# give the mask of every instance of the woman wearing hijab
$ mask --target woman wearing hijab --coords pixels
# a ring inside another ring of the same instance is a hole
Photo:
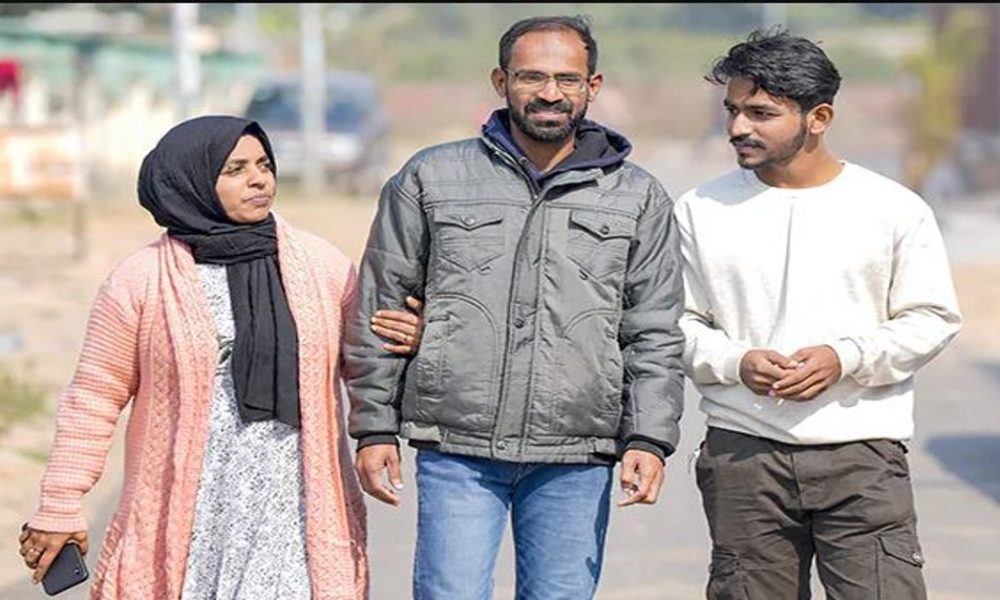
[[[214,115],[187,121],[170,130],[142,162],[138,188],[140,203],[167,232],[120,264],[103,283],[93,307],[77,372],[59,400],[55,438],[42,483],[40,506],[21,535],[21,551],[37,582],[67,540],[88,546],[80,499],[101,475],[118,416],[130,400],[123,493],[104,540],[94,580],[91,599],[356,599],[366,597],[365,511],[341,424],[338,372],[342,314],[354,295],[355,271],[349,259],[322,239],[294,228],[270,212],[275,190],[275,161],[267,136],[256,122]]]

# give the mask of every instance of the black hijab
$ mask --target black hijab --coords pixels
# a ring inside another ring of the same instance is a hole
[[[205,116],[186,121],[172,128],[145,158],[139,174],[138,191],[140,203],[171,236],[190,245],[195,262],[226,265],[235,329],[235,342],[231,362],[239,412],[244,422],[275,419],[298,427],[300,422],[298,376],[298,336],[282,283],[277,256],[276,224],[273,215],[256,224],[237,224],[227,217],[215,190],[216,182],[229,155],[243,135],[253,135],[260,141],[273,166],[275,161],[267,135],[256,122],[229,116]]]

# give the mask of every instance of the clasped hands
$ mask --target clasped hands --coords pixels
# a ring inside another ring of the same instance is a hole
[[[841,378],[841,366],[839,358],[831,346],[823,345],[804,347],[787,357],[773,350],[763,349],[756,349],[746,352],[741,360],[739,369],[740,377],[744,384],[758,395],[775,398],[780,402],[785,400],[800,401],[808,401],[813,399]]]

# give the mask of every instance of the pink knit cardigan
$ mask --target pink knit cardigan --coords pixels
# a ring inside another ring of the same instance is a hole
[[[44,531],[69,532],[86,529],[80,501],[102,474],[119,413],[133,399],[127,426],[124,483],[119,505],[105,536],[91,591],[92,600],[171,600],[180,598],[193,524],[195,502],[207,438],[217,352],[214,323],[188,246],[165,235],[123,261],[103,283],[92,310],[77,371],[58,402],[55,437],[42,483],[40,508],[30,521],[31,527]],[[343,431],[338,375],[341,314],[354,292],[355,272],[350,260],[321,238],[293,229],[278,219],[278,256],[285,289],[299,338],[302,455],[304,472],[308,564],[314,600],[357,600],[367,597],[365,509]]]

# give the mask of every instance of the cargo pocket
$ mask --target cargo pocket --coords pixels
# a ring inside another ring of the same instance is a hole
[[[925,600],[926,594],[922,573],[924,558],[915,535],[908,532],[897,532],[878,536],[877,562],[878,600]]]
[[[707,600],[747,600],[749,596],[747,585],[746,576],[740,561],[736,555],[726,552],[713,551],[710,569],[710,577],[706,592]]]
[[[444,259],[466,270],[473,270],[481,268],[504,253],[505,245],[505,235],[503,225],[504,214],[501,207],[484,206],[461,207],[457,206],[441,206],[433,210],[433,233],[439,256]]]
[[[597,278],[602,278],[612,273],[624,271],[631,239],[636,230],[636,220],[628,216],[593,211],[571,210],[569,217],[569,229],[567,239],[567,248],[568,256],[591,276]]]

